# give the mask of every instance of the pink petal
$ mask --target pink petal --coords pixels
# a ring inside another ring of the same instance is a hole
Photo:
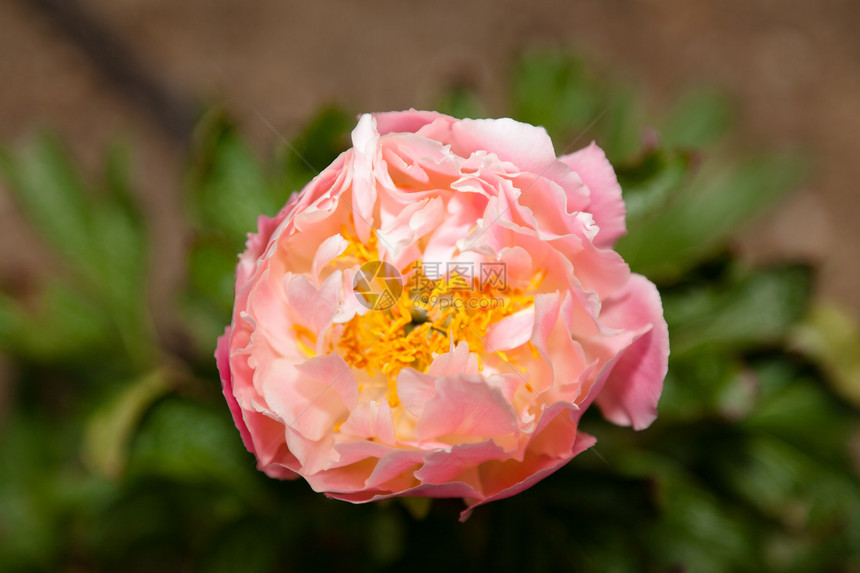
[[[358,400],[358,387],[351,369],[341,356],[334,354],[330,354],[313,357],[301,364],[296,365],[296,369],[304,375],[318,382],[328,388],[332,388],[341,399],[347,408],[354,408]]]
[[[416,437],[420,440],[429,440],[442,437],[450,437],[454,439],[473,436],[488,437],[506,434],[517,430],[515,414],[500,392],[488,386],[481,377],[465,375],[438,378],[436,382],[436,394],[425,406],[424,410],[415,427]]]
[[[312,276],[318,279],[320,271],[335,258],[346,250],[348,243],[339,233],[328,238],[320,244],[313,259],[311,271]]]
[[[384,444],[393,445],[395,441],[395,433],[391,410],[387,400],[371,401],[358,404],[351,412],[348,419],[340,427],[341,433],[365,439],[377,439]]]
[[[247,427],[242,418],[242,412],[233,392],[233,384],[232,375],[229,364],[229,349],[231,328],[228,326],[225,330],[224,334],[218,338],[215,354],[216,364],[219,371],[222,382],[222,388],[223,394],[227,402],[229,410],[240,433],[244,445],[249,452],[254,454],[255,450],[253,446],[253,441]]]
[[[576,172],[585,184],[590,188],[591,200],[588,211],[592,213],[600,230],[594,244],[600,247],[612,247],[618,239],[626,233],[626,210],[622,197],[622,192],[613,168],[600,148],[593,141],[589,146],[560,158],[572,171]]]
[[[474,499],[461,514],[460,521],[465,521],[476,507],[494,501],[512,496],[532,486],[566,465],[575,456],[594,445],[596,439],[582,432],[577,432],[574,421],[570,420],[566,411],[561,411],[543,431],[545,440],[565,449],[556,456],[546,455],[530,448],[521,462],[516,460],[491,461],[481,466],[486,495],[482,498]]]
[[[452,351],[438,355],[430,365],[427,370],[427,374],[434,377],[445,376],[452,376],[460,374],[478,374],[477,356],[469,351],[468,343],[464,341],[460,341]],[[435,394],[435,386],[433,391]]]
[[[476,443],[454,445],[450,450],[440,450],[430,453],[426,456],[424,466],[414,474],[424,484],[442,484],[453,481],[464,481],[457,476],[469,469],[473,469],[485,462],[505,457],[507,453],[504,449],[491,440]],[[479,482],[474,486],[480,490],[481,486]]]
[[[636,430],[648,427],[657,416],[657,405],[668,368],[669,345],[668,328],[663,317],[661,300],[656,287],[644,277],[634,274],[624,292],[607,301],[600,316],[600,321],[610,327],[630,330],[650,328],[623,351],[608,376],[596,400],[606,418],[619,425],[632,425]]]
[[[400,371],[398,375],[396,385],[398,398],[406,410],[412,414],[419,417],[422,416],[425,406],[435,395],[436,391],[435,385],[436,377],[428,374],[422,373],[407,367]]]
[[[531,337],[535,322],[535,307],[532,305],[500,320],[491,326],[486,335],[486,342],[491,351],[504,351],[516,348],[528,342]]]
[[[551,139],[543,128],[519,122],[509,118],[499,119],[465,119],[454,124],[451,129],[455,139],[452,143],[452,150],[465,158],[474,152],[484,150],[494,153],[503,161],[510,161],[520,170],[530,172],[540,176],[557,161]]]
[[[350,201],[356,233],[360,241],[367,244],[373,230],[371,226],[373,222],[373,210],[377,197],[375,182],[373,175],[374,162],[379,152],[379,134],[376,128],[376,120],[370,114],[363,114],[352,133],[353,153],[351,166],[352,176],[352,194]]]
[[[395,132],[414,133],[424,126],[443,116],[437,112],[429,111],[422,111],[411,109],[406,111],[377,113],[373,115],[377,123],[377,128],[380,135],[384,135]]]

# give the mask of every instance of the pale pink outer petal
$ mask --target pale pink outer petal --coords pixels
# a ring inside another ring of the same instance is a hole
[[[668,328],[664,318],[659,294],[654,284],[640,275],[633,274],[628,285],[623,292],[605,302],[600,318],[602,323],[612,328],[634,330],[651,327],[624,350],[615,363],[596,399],[598,405],[606,418],[617,424],[633,426],[637,430],[648,427],[657,416],[657,405],[668,368],[669,345]]]
[[[503,161],[509,161],[519,169],[539,176],[553,165],[557,161],[552,142],[545,129],[516,121],[509,118],[499,119],[464,119],[452,125],[452,132],[455,138],[452,142],[452,151],[467,158],[472,152],[487,151],[494,153]]]
[[[573,171],[577,173],[590,190],[591,200],[588,210],[593,216],[600,230],[594,242],[597,247],[612,247],[618,239],[626,233],[626,209],[622,196],[622,192],[615,173],[604,152],[593,141],[589,146],[559,158],[564,163]]]

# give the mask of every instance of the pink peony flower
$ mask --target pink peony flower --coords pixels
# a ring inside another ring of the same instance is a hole
[[[625,209],[617,179],[603,152],[594,144],[558,159],[545,130],[508,119],[459,120],[437,113],[411,110],[362,116],[352,134],[353,146],[290,200],[275,218],[262,217],[237,265],[235,306],[231,325],[219,340],[216,353],[224,394],[247,449],[256,455],[259,469],[276,478],[304,477],[314,490],[357,504],[397,496],[462,497],[467,504],[463,519],[478,505],[519,493],[557,470],[596,441],[576,428],[581,414],[593,401],[611,422],[643,429],[654,420],[670,353],[659,293],[646,278],[632,273],[612,246],[625,231]]]

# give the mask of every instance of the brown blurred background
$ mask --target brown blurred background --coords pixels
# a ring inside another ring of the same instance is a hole
[[[728,0],[693,2],[686,0],[534,0],[530,2],[462,0],[430,2],[329,0],[303,3],[280,0],[2,0],[0,12],[0,141],[13,146],[25,143],[38,126],[60,132],[79,161],[95,176],[106,145],[119,138],[133,144],[136,187],[154,226],[157,253],[155,301],[158,309],[167,310],[172,286],[181,271],[184,242],[180,191],[192,119],[203,104],[220,103],[236,116],[254,145],[264,153],[279,140],[266,122],[288,138],[324,103],[339,102],[354,112],[433,107],[445,87],[466,80],[486,98],[490,113],[503,113],[511,66],[522,49],[540,45],[574,49],[599,67],[619,73],[640,85],[650,108],[660,110],[688,87],[702,82],[722,88],[737,104],[739,127],[751,147],[801,146],[810,152],[815,170],[798,194],[742,235],[744,253],[758,260],[798,256],[821,264],[819,293],[842,302],[860,319],[860,225],[856,221],[860,170],[860,4],[853,0]],[[44,249],[17,216],[6,194],[0,194],[0,283],[29,283],[50,272]]]

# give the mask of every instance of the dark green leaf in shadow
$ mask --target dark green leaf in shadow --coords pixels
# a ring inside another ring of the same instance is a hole
[[[752,431],[776,436],[797,448],[810,453],[815,458],[825,463],[849,467],[850,463],[849,440],[860,428],[856,413],[852,412],[843,404],[838,403],[826,391],[821,382],[812,378],[802,377],[796,372],[784,371],[790,381],[783,388],[769,393],[767,399],[763,399],[754,413],[744,421],[744,427]]]
[[[138,434],[132,444],[127,474],[132,477],[161,477],[181,483],[215,485],[226,487],[249,502],[260,504],[260,492],[256,488],[256,476],[253,459],[243,448],[238,433],[226,411],[216,411],[200,403],[169,397],[152,408],[143,421]]]
[[[280,531],[269,522],[261,519],[248,518],[229,524],[218,533],[211,547],[205,553],[201,571],[208,573],[231,573],[237,571],[252,573],[268,573],[284,569],[278,566],[279,556],[283,551],[286,540],[280,537]]]
[[[189,256],[189,269],[192,286],[198,294],[202,296],[223,314],[229,317],[232,308],[235,282],[235,270],[237,262],[237,253],[232,252],[224,239],[220,240],[216,237],[207,238],[201,237],[194,245]]]

